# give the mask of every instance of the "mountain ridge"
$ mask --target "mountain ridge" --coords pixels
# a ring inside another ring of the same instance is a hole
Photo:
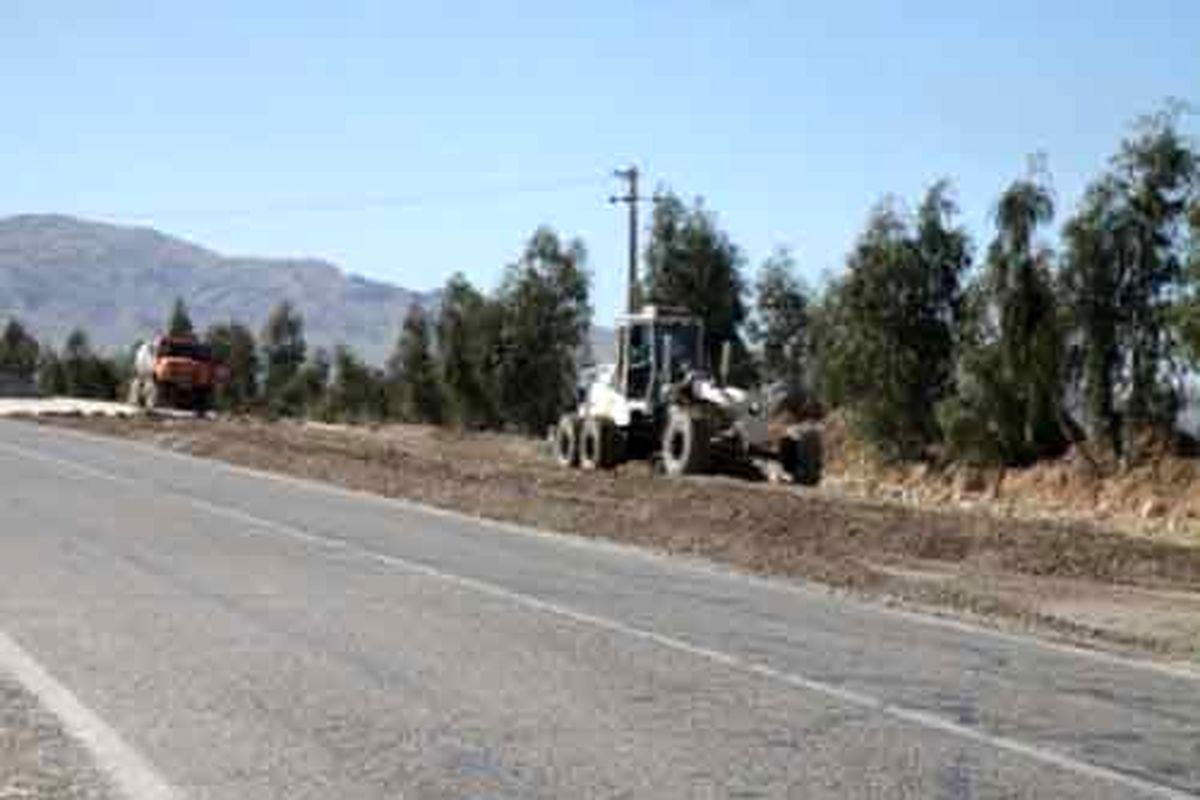
[[[53,213],[16,215],[0,218],[0,318],[17,317],[40,339],[59,345],[72,328],[83,327],[98,347],[115,351],[160,331],[175,297],[183,297],[198,328],[233,319],[259,332],[271,308],[287,298],[304,314],[309,346],[349,345],[369,361],[381,364],[394,345],[403,317],[412,303],[434,306],[439,292],[420,292],[352,273],[329,261],[312,257],[270,258],[225,254],[150,227],[120,225]]]

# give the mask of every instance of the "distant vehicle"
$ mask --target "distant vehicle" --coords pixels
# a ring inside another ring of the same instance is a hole
[[[649,459],[659,462],[667,474],[680,475],[709,472],[719,463],[760,457],[778,459],[796,483],[814,483],[819,475],[819,463],[814,463],[809,444],[788,436],[774,450],[769,443],[766,398],[759,393],[728,385],[729,347],[723,349],[719,374],[714,378],[707,368],[703,325],[699,320],[680,311],[651,306],[618,319],[618,363],[596,367],[581,390],[578,408],[562,417],[555,431],[556,454],[561,465],[589,469],[610,469],[630,459]]]
[[[191,337],[160,336],[139,346],[134,362],[134,376],[129,389],[129,402],[145,409],[172,408],[193,411],[202,417],[211,407],[213,394],[218,383],[225,379],[225,368],[214,358],[210,348]]]

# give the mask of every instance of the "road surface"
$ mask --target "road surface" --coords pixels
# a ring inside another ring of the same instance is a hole
[[[294,480],[270,477],[140,446],[0,420],[0,667],[31,685],[93,751],[115,785],[133,798],[817,798],[1200,797],[1200,678],[1184,669],[1143,664],[863,604],[795,583],[746,577],[684,559],[670,559],[564,536],[546,535]]]

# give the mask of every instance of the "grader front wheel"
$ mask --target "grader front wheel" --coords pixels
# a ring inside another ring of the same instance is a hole
[[[676,476],[702,473],[708,471],[710,459],[710,433],[708,420],[699,414],[677,408],[671,412],[663,434],[661,456],[664,469],[668,475]]]

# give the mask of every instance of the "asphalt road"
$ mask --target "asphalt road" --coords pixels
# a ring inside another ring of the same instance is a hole
[[[98,772],[88,753],[65,732],[48,710],[40,706],[38,698],[11,679],[0,672],[0,800],[109,800],[108,782]]]
[[[516,529],[302,482],[270,478],[125,442],[102,441],[15,422],[0,422],[0,631],[126,749],[99,746],[99,764],[120,778],[122,757],[154,773],[142,795],[206,798],[724,798],[790,797],[1051,798],[1200,797],[1200,679],[1186,671],[1137,663],[867,605],[796,584],[749,578],[694,562]]]

